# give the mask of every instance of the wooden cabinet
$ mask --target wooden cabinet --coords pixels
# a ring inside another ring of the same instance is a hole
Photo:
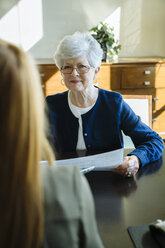
[[[99,87],[107,90],[113,90],[119,92],[124,95],[152,95],[152,128],[157,132],[165,139],[165,59],[153,58],[120,58],[117,62],[107,63],[102,63],[98,77],[97,81]],[[43,60],[42,63],[38,62],[41,75],[42,85],[44,90],[45,96],[61,92],[67,90],[62,81],[61,73],[53,63],[52,61],[47,61],[47,63],[43,63]]]
[[[52,64],[41,64],[40,63],[39,68],[41,79],[42,86],[44,93],[45,96],[50,95],[57,93],[59,93],[67,90],[67,89],[62,81],[62,77],[60,72],[56,66]]]
[[[118,63],[114,63],[110,65],[111,69],[111,90],[117,91],[124,95],[152,95],[152,128],[157,132],[165,139],[165,59],[151,59],[153,58],[144,59],[140,59],[134,59],[119,61]]]

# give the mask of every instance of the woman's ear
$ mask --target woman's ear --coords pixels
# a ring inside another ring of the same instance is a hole
[[[99,72],[100,71],[100,67],[97,67],[96,69],[95,67],[95,71],[94,80],[96,80]]]

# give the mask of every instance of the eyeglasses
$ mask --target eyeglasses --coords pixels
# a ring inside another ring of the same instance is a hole
[[[79,65],[76,67],[68,66],[68,65],[61,68],[62,73],[65,74],[71,74],[75,68],[76,70],[79,74],[83,74],[88,72],[92,67],[90,67],[83,65],[79,64],[81,65]]]

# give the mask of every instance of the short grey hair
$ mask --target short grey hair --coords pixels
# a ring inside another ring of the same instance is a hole
[[[58,68],[61,69],[64,63],[64,60],[69,59],[75,58],[83,55],[87,56],[88,61],[90,65],[91,66],[95,68],[99,67],[101,64],[103,53],[103,51],[100,45],[91,35],[87,33],[75,32],[74,34],[65,36],[60,42],[57,47],[54,57],[55,62]]]

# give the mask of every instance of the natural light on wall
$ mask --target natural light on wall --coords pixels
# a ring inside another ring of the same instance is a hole
[[[11,10],[7,12],[5,16],[3,16],[0,20],[0,38],[1,38],[14,43],[20,45],[20,39],[19,24],[18,15],[17,4],[16,6],[11,9]]]
[[[0,38],[2,38],[9,41],[21,46],[27,51],[28,50],[38,42],[43,36],[43,28],[42,7],[42,0],[20,0],[15,6],[0,19]]]
[[[116,39],[119,40],[120,36],[119,38],[120,34],[120,21],[121,9],[119,6],[115,11],[104,20],[104,23],[110,24],[108,25],[112,28],[114,28],[114,34]]]

